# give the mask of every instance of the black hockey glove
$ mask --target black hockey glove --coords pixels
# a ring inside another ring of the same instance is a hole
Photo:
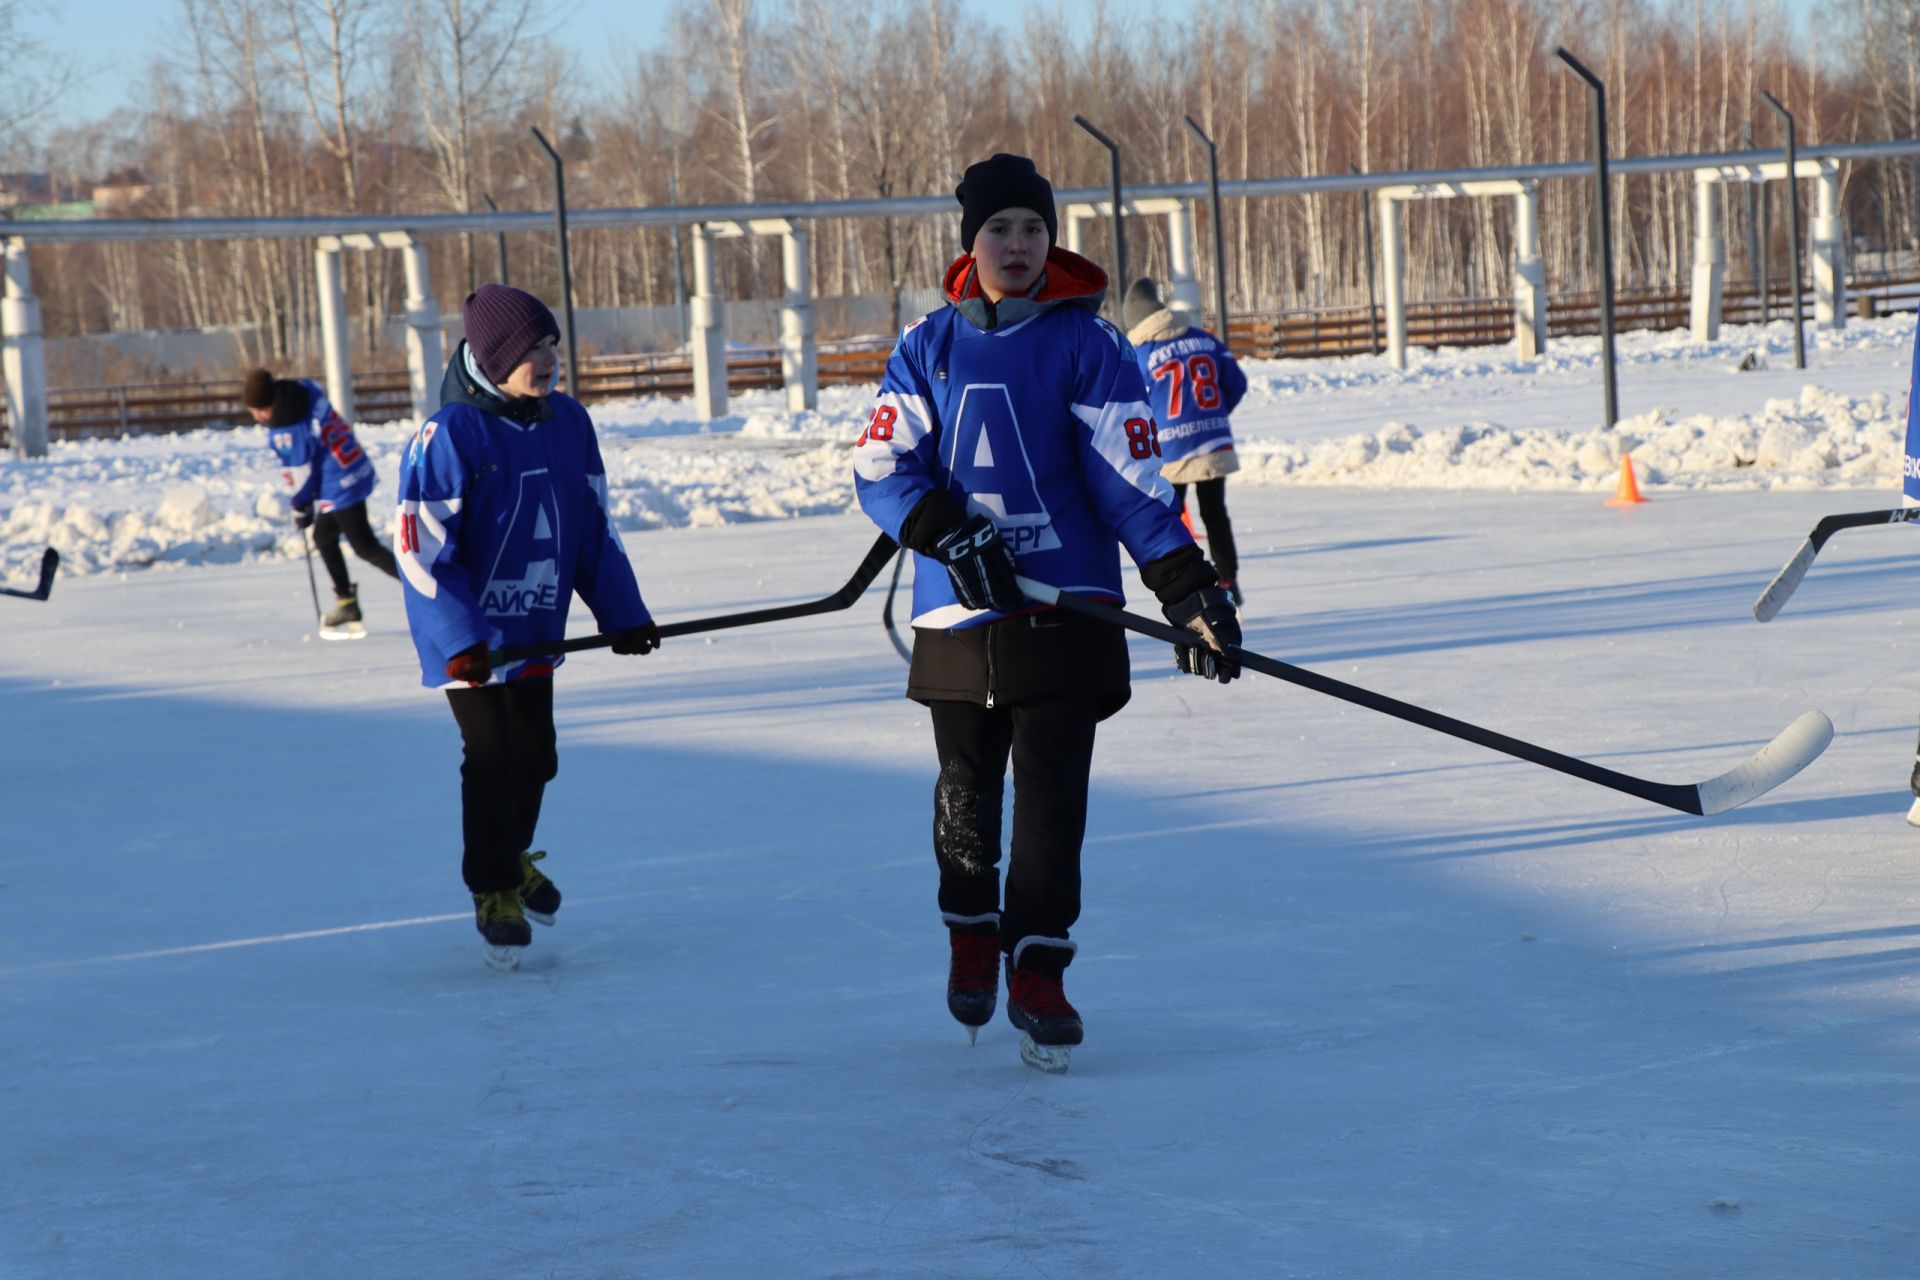
[[[293,517],[296,528],[305,529],[312,525],[315,517],[313,506],[297,506],[293,508]]]
[[[1184,672],[1228,683],[1240,673],[1240,667],[1222,653],[1225,649],[1239,646],[1242,638],[1236,612],[1226,591],[1217,586],[1207,586],[1163,608],[1164,614],[1172,624],[1196,632],[1211,648],[1176,646],[1176,666]]]
[[[968,609],[1013,612],[1028,607],[1028,602],[1015,580],[1016,568],[1013,555],[1001,538],[997,528],[988,516],[981,513],[937,540],[934,553],[948,570],[958,601]]]
[[[663,640],[658,625],[651,620],[639,626],[627,628],[612,634],[610,646],[612,652],[617,655],[630,656],[647,654],[659,648]]]

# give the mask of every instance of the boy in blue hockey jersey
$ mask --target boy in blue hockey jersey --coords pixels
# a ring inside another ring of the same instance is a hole
[[[330,577],[337,603],[321,620],[322,628],[344,628],[363,621],[356,586],[349,578],[339,543],[343,535],[358,557],[390,576],[399,577],[392,552],[374,536],[365,505],[377,481],[375,471],[349,426],[331,406],[321,385],[313,380],[276,379],[267,369],[255,368],[244,379],[241,398],[255,422],[269,427],[269,443],[281,460],[296,526],[312,529],[313,542]]]
[[[526,292],[489,283],[467,297],[463,307],[466,337],[453,353],[442,385],[443,406],[419,428],[402,457],[397,533],[406,609],[426,686],[445,688],[462,737],[463,877],[473,898],[490,965],[511,969],[532,938],[527,919],[552,924],[560,892],[534,864],[545,854],[530,851],[546,784],[557,774],[552,677],[560,655],[490,666],[491,649],[563,640],[571,596],[578,591],[617,654],[647,654],[661,642],[607,507],[606,478],[591,419],[577,400],[554,391],[558,327],[548,307]]]
[[[907,694],[930,708],[940,769],[934,796],[934,849],[939,870],[939,906],[950,936],[949,1010],[973,1034],[993,1016],[1001,957],[1009,970],[1008,1012],[1029,1063],[1057,1071],[1084,1031],[1064,993],[1063,974],[1077,947],[1068,933],[1080,910],[1080,861],[1095,726],[1130,698],[1127,646],[1120,630],[1026,600],[1014,580],[1015,572],[1109,602],[1123,600],[1119,551],[1123,545],[1175,624],[1193,628],[1215,647],[1177,650],[1182,668],[1226,682],[1238,671],[1217,652],[1240,641],[1234,609],[1184,526],[1160,473],[1155,429],[1133,353],[1114,327],[1097,317],[1107,277],[1089,260],[1054,247],[1056,215],[1051,185],[1025,157],[1000,154],[968,168],[957,190],[964,253],[945,273],[948,306],[908,326],[889,362],[878,399],[855,451],[856,493],[868,516],[917,556],[913,605],[916,634]],[[1003,907],[999,867],[1002,799],[1011,758],[1015,803]]]
[[[1185,506],[1187,487],[1193,486],[1215,568],[1237,606],[1244,600],[1237,579],[1237,554],[1225,501],[1226,476],[1239,469],[1229,417],[1244,395],[1248,381],[1224,342],[1193,323],[1190,314],[1167,307],[1155,282],[1144,277],[1132,284],[1123,303],[1123,320],[1148,387],[1163,456],[1161,475],[1172,485],[1181,508]]]

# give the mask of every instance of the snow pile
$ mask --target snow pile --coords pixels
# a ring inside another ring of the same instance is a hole
[[[1616,483],[1623,454],[1631,454],[1642,486],[1690,489],[1750,489],[1899,486],[1902,426],[1885,394],[1853,397],[1808,384],[1796,400],[1770,399],[1757,414],[1724,416],[1656,410],[1622,420],[1615,429],[1568,434],[1539,428],[1511,429],[1489,423],[1426,430],[1396,421],[1373,433],[1300,445],[1256,440],[1240,446],[1245,470],[1235,482],[1465,490],[1593,490]]]
[[[1731,329],[1721,342],[1697,344],[1683,333],[1622,334],[1620,358],[1629,405],[1667,405],[1627,418],[1613,431],[1572,429],[1596,418],[1598,339],[1556,340],[1548,356],[1526,361],[1500,349],[1412,351],[1408,370],[1395,370],[1383,357],[1247,362],[1251,389],[1234,422],[1245,467],[1235,484],[1518,491],[1609,489],[1628,451],[1647,489],[1898,488],[1901,430],[1899,400],[1915,326],[1908,314],[1814,335],[1817,367],[1804,375],[1784,367],[1792,333],[1786,324]],[[0,455],[0,582],[31,575],[45,546],[57,547],[68,573],[303,556],[302,541],[289,522],[282,474],[261,427],[55,444],[48,459],[27,463]],[[625,530],[729,524],[846,511],[853,503],[848,448],[865,425],[873,388],[823,387],[817,410],[794,412],[777,389],[736,394],[727,417],[702,423],[688,400],[646,399],[594,405],[616,522]],[[385,525],[410,422],[355,428],[381,479],[373,500],[376,526]],[[1757,350],[1770,355],[1768,372],[1734,373],[1741,356]]]

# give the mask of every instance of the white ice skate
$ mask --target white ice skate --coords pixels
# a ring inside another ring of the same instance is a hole
[[[1920,797],[1916,797],[1907,814],[1907,823],[1920,828]]]

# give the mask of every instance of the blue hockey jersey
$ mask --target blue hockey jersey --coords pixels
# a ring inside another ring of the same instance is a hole
[[[1118,551],[1123,544],[1136,564],[1145,564],[1192,542],[1160,472],[1156,429],[1132,349],[1114,327],[1094,314],[1106,287],[1105,273],[1086,258],[1055,248],[1037,294],[989,305],[976,280],[971,257],[962,256],[946,273],[948,306],[908,325],[889,361],[877,401],[855,449],[855,490],[862,508],[879,527],[897,539],[913,508],[934,488],[944,486],[968,514],[985,513],[996,523],[1022,574],[1070,591],[1123,600]],[[912,624],[927,628],[975,627],[1002,615],[960,606],[943,566],[917,555]]]
[[[1137,328],[1134,333],[1140,368],[1148,386],[1165,462],[1234,447],[1229,416],[1245,394],[1248,380],[1225,345],[1207,330],[1185,324],[1183,313],[1163,313],[1171,322],[1145,341]]]
[[[468,365],[464,341],[456,349],[442,384],[443,406],[420,426],[402,455],[395,543],[407,614],[427,687],[459,686],[445,677],[445,662],[477,642],[492,648],[558,640],[564,637],[571,597],[577,590],[606,634],[651,620],[608,508],[604,468],[589,415],[575,399],[556,392],[542,401],[505,401]],[[506,665],[493,673],[495,682],[547,674],[563,660],[558,655]]]
[[[305,418],[287,425],[275,425],[269,428],[269,443],[281,460],[292,507],[304,508],[316,505],[321,512],[352,507],[366,501],[376,485],[376,470],[358,443],[350,427],[330,405],[323,387],[313,380],[301,379],[298,384],[309,396]]]
[[[1920,390],[1920,332],[1917,332],[1912,357],[1906,415],[1906,430],[1903,454],[1903,506],[1920,506],[1920,400],[1916,400],[1916,392]]]

